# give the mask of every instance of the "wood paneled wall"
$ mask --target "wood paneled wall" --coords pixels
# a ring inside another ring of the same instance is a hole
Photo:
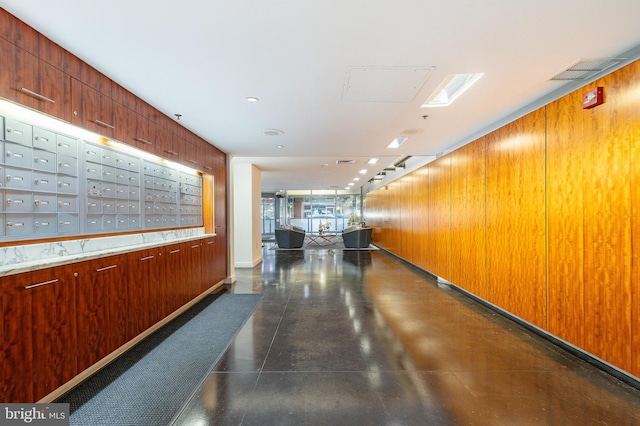
[[[452,177],[452,199],[457,207],[452,209],[451,213],[452,251],[452,262],[451,281],[468,291],[486,299],[487,297],[485,207],[486,198],[485,181],[485,173],[486,157],[485,142],[484,138],[467,145],[451,153]]]
[[[374,227],[373,242],[385,241],[382,247],[541,328],[636,377],[640,376],[640,171],[640,62],[636,61],[437,160],[403,178],[411,181],[412,190],[390,203],[381,202],[382,188],[367,194],[365,218]],[[412,254],[388,248],[399,246],[393,230],[381,228],[379,218],[386,217],[388,226],[393,215],[412,218]],[[589,110],[581,109],[582,93],[598,86],[604,87],[605,104]],[[374,218],[369,217],[370,200],[376,211]],[[386,189],[394,190],[394,181]]]

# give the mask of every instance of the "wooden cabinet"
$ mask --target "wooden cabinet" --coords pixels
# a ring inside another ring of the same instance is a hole
[[[0,96],[66,121],[71,121],[70,94],[70,78],[66,74],[41,60],[35,56],[4,40],[0,39],[0,53],[3,60],[3,71],[0,75]]]
[[[72,108],[73,112],[72,123],[107,137],[115,137],[117,133],[117,124],[123,124],[117,122],[116,119],[123,120],[125,116],[124,111],[124,107],[115,103],[112,99],[91,87],[77,80],[73,79],[71,84],[72,88]]]

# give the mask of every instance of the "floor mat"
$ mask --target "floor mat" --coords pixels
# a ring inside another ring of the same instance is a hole
[[[215,365],[262,298],[262,294],[224,294],[220,296],[210,295],[195,306],[196,312],[189,310],[139,344],[55,402],[71,403],[70,425],[168,425],[188,400],[192,393]]]

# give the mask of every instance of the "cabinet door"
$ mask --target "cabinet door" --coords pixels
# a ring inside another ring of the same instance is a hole
[[[216,237],[211,237],[203,240],[203,254],[202,258],[203,282],[202,291],[205,291],[209,289],[220,281],[218,278],[219,275],[216,270]]]
[[[185,244],[174,244],[164,247],[163,256],[166,270],[165,293],[165,313],[169,314],[175,311],[185,303],[185,299],[183,296],[183,284],[186,280],[184,274],[186,253]]]
[[[82,371],[95,363],[126,342],[126,329],[127,295],[124,279],[125,262],[122,256],[110,256],[110,257],[84,262],[78,265],[77,303],[78,368]]]
[[[148,249],[127,254],[127,287],[129,304],[128,313],[128,339],[132,339],[163,318],[162,284],[161,279],[162,275],[161,262],[158,249]]]
[[[127,110],[127,134],[123,142],[148,152],[155,153],[156,148],[155,139],[155,126],[146,117],[131,110]]]
[[[30,299],[25,289],[20,274],[0,278],[0,307],[1,311],[0,320],[0,347],[2,355],[0,385],[0,402],[35,402],[33,390],[32,355],[31,351],[33,335],[30,315],[31,307]]]
[[[71,121],[70,92],[70,76],[14,45],[0,38],[0,51],[4,59],[2,76],[0,78],[0,96],[67,121]]]
[[[73,112],[72,123],[79,126],[108,137],[116,137],[116,115],[114,102],[108,97],[102,94],[98,91],[74,79],[72,82],[72,108]],[[119,114],[119,116],[124,116],[124,114]]]
[[[188,257],[187,275],[188,279],[186,289],[187,301],[191,300],[202,293],[203,282],[204,280],[202,268],[203,260],[203,250],[201,240],[196,240],[188,243],[189,259]]]
[[[33,272],[26,275],[24,290],[30,300],[31,310],[32,329],[34,337],[32,345],[34,399],[38,400],[65,383],[78,374],[76,354],[76,317],[75,305],[76,297],[76,278],[74,274],[75,265],[67,265]]]

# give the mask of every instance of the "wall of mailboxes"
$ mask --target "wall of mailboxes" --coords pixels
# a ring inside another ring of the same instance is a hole
[[[34,238],[168,228],[202,226],[202,177],[196,173],[190,173],[172,168],[164,164],[113,149],[105,145],[88,142],[70,135],[65,135],[5,116],[0,116],[0,200],[3,207],[0,213],[0,241]]]

